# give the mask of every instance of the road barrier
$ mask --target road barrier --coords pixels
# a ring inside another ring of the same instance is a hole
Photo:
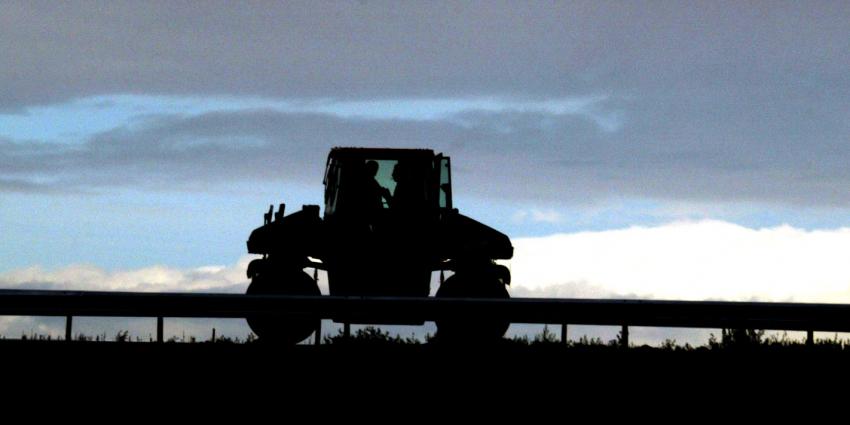
[[[476,321],[499,320],[517,323],[562,324],[562,340],[566,341],[567,325],[613,325],[622,327],[621,340],[628,347],[628,326],[807,331],[808,343],[813,343],[813,331],[850,332],[850,305],[797,303],[584,299],[513,298],[509,299],[454,299],[389,297],[289,296],[196,293],[158,293],[22,290],[0,290],[0,315],[33,316],[66,316],[66,339],[71,340],[73,317],[157,317],[157,341],[163,341],[163,318],[240,318],[263,315],[303,315],[349,323],[407,323],[421,321],[472,319]]]

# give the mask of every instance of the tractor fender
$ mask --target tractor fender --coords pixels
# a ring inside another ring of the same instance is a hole
[[[295,253],[306,256],[314,250],[322,227],[322,221],[319,215],[319,206],[305,205],[302,210],[298,211],[257,228],[252,231],[247,242],[248,252],[252,254],[271,255],[281,255],[289,256]]]
[[[513,247],[508,236],[480,222],[455,211],[442,217],[440,237],[442,246],[444,250],[444,258],[455,259],[465,259],[469,258],[484,259],[510,259],[513,255]]]

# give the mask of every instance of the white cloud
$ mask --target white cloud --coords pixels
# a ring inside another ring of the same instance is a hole
[[[707,220],[692,222],[677,222],[656,227],[632,227],[628,229],[553,235],[545,237],[514,239],[515,255],[511,261],[514,295],[574,297],[631,297],[686,300],[749,300],[842,303],[850,302],[850,264],[846,257],[850,247],[850,228],[830,230],[808,231],[785,226],[759,229],[752,229],[725,222]]]
[[[0,288],[37,288],[61,290],[120,291],[163,292],[241,292],[248,286],[245,272],[247,265],[254,257],[244,256],[233,266],[207,266],[189,269],[182,269],[163,266],[154,266],[131,270],[108,270],[92,265],[73,265],[55,270],[47,270],[38,266],[0,273]]]

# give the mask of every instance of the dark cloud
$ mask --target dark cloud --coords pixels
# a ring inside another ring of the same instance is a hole
[[[146,124],[120,128],[94,136],[82,147],[0,141],[0,190],[131,185],[169,188],[183,184],[269,179],[320,181],[325,154],[332,145],[413,147],[430,146],[454,155],[458,192],[498,197],[577,202],[609,196],[846,205],[850,202],[850,119],[850,54],[850,7],[841,2],[796,3],[686,2],[669,3],[611,2],[530,2],[401,3],[372,1],[355,3],[121,3],[6,3],[0,21],[0,107],[8,110],[92,95],[121,93],[209,96],[259,96],[290,100],[410,98],[448,99],[474,96],[523,100],[600,96],[607,100],[592,107],[622,124],[605,130],[586,115],[561,115],[523,111],[470,111],[442,120],[426,121],[350,119],[318,114],[287,114],[266,110],[212,113],[196,116],[149,117]]]
[[[0,192],[10,192],[33,193],[46,193],[53,192],[51,188],[30,181],[18,179],[8,179],[0,178]]]
[[[166,116],[150,117],[142,124],[118,128],[94,135],[83,145],[70,146],[60,143],[20,143],[8,141],[0,144],[0,174],[22,182],[43,180],[65,187],[96,187],[100,186],[179,187],[185,184],[290,179],[320,182],[327,153],[334,145],[414,147],[431,146],[462,145],[490,142],[487,128],[469,129],[462,125],[444,122],[389,120],[347,119],[324,114],[284,113],[267,110],[250,110],[232,112],[216,112],[193,116]]]
[[[850,149],[834,125],[824,129],[812,128],[806,138],[790,137],[781,124],[769,125],[729,111],[710,111],[718,121],[688,121],[670,110],[627,110],[627,121],[619,131],[601,129],[589,116],[533,112],[470,112],[431,121],[349,118],[323,114],[288,113],[269,110],[251,110],[209,113],[196,116],[151,116],[143,123],[98,134],[82,145],[0,142],[1,188],[12,190],[40,189],[73,190],[121,186],[154,189],[178,189],[218,183],[292,181],[320,184],[327,151],[337,145],[356,146],[430,147],[454,157],[456,193],[520,200],[580,202],[618,196],[664,199],[731,200],[847,206],[850,202],[850,174],[843,165],[850,159]],[[629,107],[614,101],[614,108]]]
[[[37,2],[4,3],[0,24],[0,107],[10,108],[100,94],[123,93],[147,94],[246,95],[285,98],[372,98],[490,96],[549,98],[612,91],[639,95],[661,91],[683,96],[730,92],[755,86],[774,91],[788,84],[847,92],[850,8],[841,2],[800,3],[796,2],[673,2],[664,4],[637,2],[403,2],[135,2]]]

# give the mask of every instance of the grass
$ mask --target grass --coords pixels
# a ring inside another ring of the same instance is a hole
[[[850,351],[850,339],[840,339],[837,334],[832,338],[816,338],[812,348],[806,342],[790,338],[786,332],[778,335],[765,336],[764,330],[749,330],[745,329],[731,330],[723,329],[719,337],[712,333],[706,344],[698,346],[687,344],[680,344],[674,339],[668,339],[655,346],[630,344],[629,348],[647,351],[672,352],[729,351],[766,351],[808,349],[826,350],[838,352]],[[582,351],[587,350],[602,350],[623,349],[622,335],[618,334],[616,338],[606,341],[596,337],[582,336],[578,339],[563,343],[558,335],[545,326],[542,332],[532,336],[517,336],[510,338],[504,338],[497,343],[511,347],[524,347],[553,348]],[[376,327],[368,326],[357,330],[346,336],[341,329],[334,335],[325,335],[322,339],[322,345],[390,346],[412,346],[439,343],[438,339],[429,334],[423,341],[413,336],[405,337],[395,335]],[[224,336],[201,340],[193,336],[173,336],[165,341],[171,344],[207,344],[211,343],[233,345],[257,344],[259,341],[253,333],[244,338]],[[148,343],[156,341],[153,336],[141,337],[131,337],[128,330],[120,330],[110,339],[106,334],[92,335],[78,334],[74,336],[74,341],[87,342]],[[20,335],[19,341],[63,341],[65,338],[33,333]],[[303,342],[308,343],[312,341],[312,337]],[[8,339],[4,336],[0,336],[3,341]]]

